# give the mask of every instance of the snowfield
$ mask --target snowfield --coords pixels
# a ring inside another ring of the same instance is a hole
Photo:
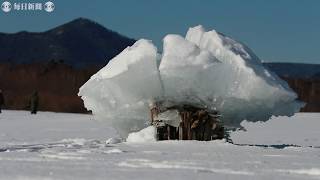
[[[286,144],[303,146],[307,146],[320,147],[320,113],[298,113],[292,117],[280,117],[282,118],[272,117],[268,122],[259,122],[255,123],[244,121],[240,124],[246,128],[246,131],[239,131],[232,133],[231,137],[234,143],[245,144],[256,144],[273,145]]]
[[[31,115],[25,111],[4,111],[0,116],[0,179],[16,179],[23,180],[30,179],[34,180],[66,179],[161,179],[240,179],[251,180],[263,179],[267,180],[274,179],[284,180],[289,179],[320,179],[320,113],[299,113],[290,118],[286,117],[273,118],[267,122],[259,123],[243,122],[242,125],[248,130],[231,133],[231,137],[236,145],[220,141],[203,142],[193,141],[170,141],[135,143],[121,142],[115,130],[92,119],[92,115],[71,114],[44,112],[40,112],[36,115]]]

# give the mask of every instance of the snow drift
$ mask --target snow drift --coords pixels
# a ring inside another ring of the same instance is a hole
[[[246,46],[214,30],[206,32],[202,26],[197,26],[189,29],[185,38],[179,35],[167,35],[163,41],[163,54],[159,56],[157,49],[150,41],[142,39],[137,41],[133,46],[127,48],[114,58],[103,68],[93,76],[80,88],[79,95],[84,101],[85,107],[93,112],[97,119],[111,123],[118,130],[122,136],[126,136],[130,132],[140,130],[147,126],[150,118],[149,106],[153,101],[166,100],[179,104],[191,104],[217,110],[223,115],[222,119],[227,126],[239,126],[242,120],[253,121],[266,121],[273,115],[277,116],[282,115],[291,116],[301,108],[304,104],[296,100],[298,96],[288,87],[287,83],[263,67],[258,57]]]
[[[129,134],[127,140],[126,138],[126,142],[133,143],[139,143],[148,142],[152,142],[156,141],[156,131],[155,127],[151,126],[150,126],[146,128],[145,128],[140,131],[136,132],[133,132]]]

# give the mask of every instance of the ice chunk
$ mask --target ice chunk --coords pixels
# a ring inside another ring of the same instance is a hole
[[[164,92],[165,98],[180,104],[185,103],[192,104],[198,101],[204,100],[208,96],[212,96],[211,86],[207,86],[209,81],[207,77],[213,77],[209,73],[219,62],[210,52],[206,50],[202,50],[193,43],[189,41],[178,35],[167,35],[164,39],[164,45],[163,54],[161,62],[159,69],[164,88]]]
[[[225,123],[236,126],[241,120],[246,119],[250,121],[264,121],[269,119],[272,114],[277,116],[282,115],[292,115],[300,109],[303,104],[296,101],[297,96],[288,86],[286,82],[277,77],[278,76],[264,68],[259,59],[248,47],[214,30],[206,32],[202,26],[197,26],[188,30],[186,37],[186,39],[194,43],[200,47],[200,49],[207,50],[213,54],[218,60],[222,62],[218,70],[214,70],[211,74],[211,76],[222,77],[208,81],[213,85],[211,89],[214,93],[214,99],[222,99],[222,103],[214,105],[223,113]]]
[[[129,134],[127,140],[127,142],[132,143],[137,143],[148,142],[152,142],[156,141],[156,134],[155,127],[151,126],[150,126],[146,128],[145,128],[138,132],[134,132]]]
[[[86,108],[91,110],[97,119],[111,123],[119,132],[123,136],[127,136],[127,133],[145,127],[145,123],[149,117],[149,104],[153,99],[160,95],[162,90],[160,84],[159,76],[156,59],[157,59],[157,49],[150,41],[141,39],[132,46],[127,48],[109,62],[107,66],[102,69],[90,78],[80,89],[79,94],[84,101]]]
[[[158,116],[154,118],[154,120],[161,121],[165,122],[165,123],[174,127],[179,127],[179,126],[182,121],[181,117],[178,110],[168,110],[164,112],[159,114]]]
[[[128,47],[111,61],[80,88],[79,94],[84,101],[86,108],[92,110],[96,118],[111,123],[124,136],[133,131],[141,130],[147,126],[150,118],[149,104],[159,100],[164,101],[168,100],[172,104],[187,104],[204,107],[210,110],[218,110],[222,115],[222,119],[227,126],[240,126],[241,120],[256,121],[266,121],[273,115],[277,116],[282,115],[291,116],[304,105],[296,100],[297,96],[289,87],[286,82],[282,80],[273,73],[264,68],[259,58],[247,47],[243,44],[214,30],[206,31],[201,25],[189,29],[185,38],[178,35],[167,35],[164,39],[163,52],[162,56],[158,54],[155,46],[149,41],[143,39],[136,42],[132,47]]]
[[[122,139],[120,138],[116,138],[115,137],[107,139],[105,143],[108,144],[117,144],[122,142]]]

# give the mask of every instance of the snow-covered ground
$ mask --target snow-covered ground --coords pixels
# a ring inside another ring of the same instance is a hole
[[[231,136],[234,143],[245,144],[254,144],[275,145],[279,145],[283,144],[290,145],[307,146],[320,147],[320,113],[298,113],[291,117],[272,117],[269,121],[265,122],[259,122],[255,123],[244,121],[240,124],[245,127],[246,131],[241,131],[233,132]]]
[[[219,141],[206,142],[188,141],[171,141],[140,143],[122,143],[114,144],[117,140],[116,132],[111,128],[92,120],[92,116],[87,115],[41,112],[35,116],[23,111],[4,111],[0,116],[0,179],[132,179],[219,179],[256,179],[278,179],[282,180],[289,179],[320,179],[320,114],[300,113],[293,117],[289,118],[282,117],[273,119],[264,123],[241,123],[248,130],[232,133],[231,137],[236,145]],[[112,137],[115,137],[110,144],[106,144],[106,140]]]

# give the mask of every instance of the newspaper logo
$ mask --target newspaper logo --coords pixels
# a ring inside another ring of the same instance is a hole
[[[50,12],[52,12],[53,11],[55,7],[54,3],[53,3],[50,1],[49,1],[45,3],[44,7],[45,11]]]
[[[1,8],[5,13],[6,11],[6,13],[11,11],[12,7],[11,3],[7,1],[6,1],[2,3]]]
[[[53,2],[49,1],[45,3],[37,2],[39,3],[32,3],[20,2],[16,2],[12,4],[10,2],[6,1],[1,4],[1,8],[3,11],[3,12],[7,13],[11,11],[43,11],[43,10],[50,13],[54,11],[55,7],[55,5]]]

